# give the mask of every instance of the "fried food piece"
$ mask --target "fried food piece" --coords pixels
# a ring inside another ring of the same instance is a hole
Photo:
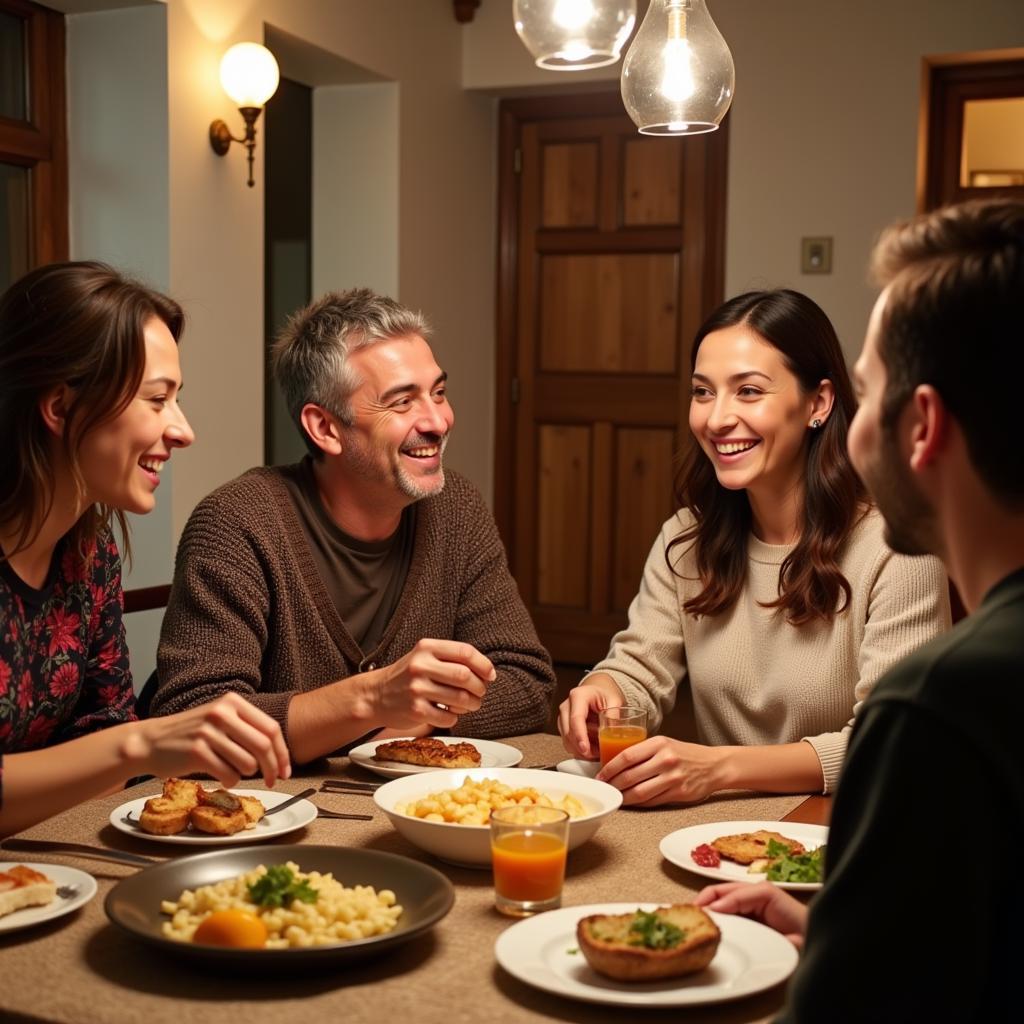
[[[189,822],[194,830],[213,835],[232,835],[243,830],[246,826],[247,820],[245,812],[240,804],[235,810],[229,810],[214,804],[201,803],[189,813]]]
[[[242,809],[241,799],[229,791],[220,788],[212,790],[206,790],[200,787],[198,791],[198,805],[214,807],[233,812]]]
[[[190,810],[188,806],[165,797],[154,797],[147,800],[139,817],[139,825],[146,832],[155,835],[172,835],[182,832],[188,826]]]
[[[582,918],[577,925],[577,942],[590,966],[599,973],[620,981],[645,981],[692,974],[706,968],[715,956],[721,936],[718,928],[704,910],[690,904],[677,904],[657,908],[650,913],[641,911],[619,915],[592,915]]]
[[[165,780],[163,790],[163,797],[189,809],[197,805],[199,801],[199,793],[202,788],[199,782],[192,780],[173,778]]]
[[[265,813],[265,808],[261,801],[255,797],[245,796],[238,796],[243,811],[246,817],[246,828],[251,827],[258,823],[263,817]]]
[[[463,742],[448,744],[435,737],[421,737],[411,740],[400,740],[379,744],[373,756],[375,761],[389,761],[428,767],[447,768],[467,768],[478,767],[482,764],[479,750],[470,743]]]
[[[740,864],[748,865],[757,860],[766,857],[768,842],[773,840],[786,846],[790,854],[804,853],[805,849],[801,843],[772,831],[761,830],[751,833],[744,833],[720,837],[712,841],[711,845],[722,857]]]
[[[6,872],[0,873],[0,917],[27,907],[49,905],[56,897],[56,883],[47,876],[24,865],[15,865]]]

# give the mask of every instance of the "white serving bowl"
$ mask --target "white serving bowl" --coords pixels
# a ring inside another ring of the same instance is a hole
[[[462,866],[487,868],[491,866],[490,827],[428,821],[397,812],[396,805],[414,802],[430,794],[458,788],[467,780],[493,779],[515,788],[530,787],[556,801],[567,794],[575,797],[591,812],[582,817],[570,819],[568,845],[570,850],[589,840],[597,831],[602,821],[622,804],[622,793],[614,787],[601,781],[548,771],[514,768],[446,769],[395,779],[379,787],[374,794],[375,801],[388,817],[397,831],[412,843],[442,860]]]

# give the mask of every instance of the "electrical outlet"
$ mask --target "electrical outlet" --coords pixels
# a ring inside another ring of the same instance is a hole
[[[830,235],[825,237],[805,237],[801,239],[801,272],[805,274],[830,274],[832,270],[832,249],[833,239]]]

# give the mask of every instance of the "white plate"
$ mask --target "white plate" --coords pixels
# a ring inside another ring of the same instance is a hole
[[[556,769],[561,772],[587,778],[594,778],[600,770],[601,766],[599,761],[591,761],[580,759],[568,759],[560,762],[556,765]]]
[[[445,769],[392,762],[377,762],[373,756],[379,743],[393,742],[399,739],[410,740],[414,737],[402,737],[386,740],[372,741],[353,748],[348,755],[352,762],[377,774],[387,778],[396,778],[408,775]],[[510,745],[493,741],[444,736],[436,737],[449,745],[464,742],[469,743],[478,749],[481,756],[481,768],[513,767],[519,764],[523,758],[523,753]]]
[[[695,863],[691,855],[693,849],[723,836],[762,830],[773,831],[800,842],[809,851],[827,843],[828,828],[824,826],[793,822],[767,821],[727,821],[696,825],[678,830],[664,837],[660,843],[660,851],[667,860],[691,872],[722,881],[738,881],[755,883],[767,880],[764,874],[750,873],[747,866],[723,859],[718,868],[704,867]],[[780,888],[796,891],[814,891],[821,888],[822,883],[778,882]]]
[[[519,921],[500,935],[494,949],[499,965],[522,982],[555,994],[594,1003],[648,1007],[711,1003],[739,998],[758,992],[784,981],[795,968],[798,958],[796,949],[779,933],[747,918],[708,912],[723,934],[714,960],[703,972],[674,979],[640,983],[621,983],[594,972],[578,948],[576,925],[580,919],[591,914],[623,914],[639,909],[654,910],[658,903],[609,903],[564,908]]]
[[[258,842],[294,831],[312,822],[317,816],[317,808],[308,799],[301,800],[279,813],[265,817],[253,827],[228,836],[208,835],[189,829],[182,833],[171,835],[155,835],[145,832],[138,825],[122,820],[131,812],[137,822],[147,798],[143,797],[122,804],[111,812],[109,820],[111,825],[120,832],[140,838],[167,843],[200,846],[219,846]],[[260,800],[268,811],[294,795],[286,792],[258,790],[232,789],[236,795],[254,797]]]
[[[0,917],[0,934],[27,927],[66,915],[86,904],[97,893],[97,883],[91,875],[76,869],[57,865],[22,861],[2,861],[0,865],[0,872],[4,872],[17,865],[22,864],[49,877],[58,887],[68,885],[76,886],[78,891],[75,896],[68,898],[57,897],[53,902],[45,906],[29,907]]]

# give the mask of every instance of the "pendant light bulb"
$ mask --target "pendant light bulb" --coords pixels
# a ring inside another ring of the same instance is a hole
[[[587,70],[609,65],[618,60],[623,46],[631,33],[635,22],[636,0],[513,0],[513,16],[516,31],[539,67],[550,70]]]
[[[642,134],[668,135],[697,134],[716,130],[732,103],[735,81],[734,63],[727,44],[711,18],[704,0],[651,0],[647,14],[625,57],[621,79],[621,93],[626,110]]]

